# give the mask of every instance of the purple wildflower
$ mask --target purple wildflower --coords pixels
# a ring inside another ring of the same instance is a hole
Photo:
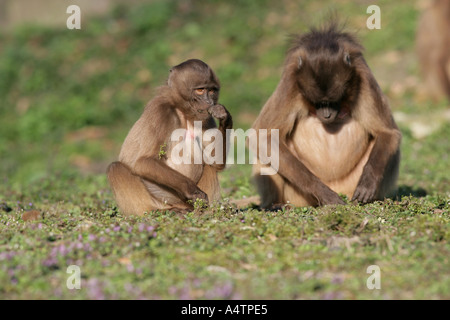
[[[105,300],[105,296],[102,289],[103,285],[98,279],[94,278],[88,280],[86,286],[89,299],[96,300]]]

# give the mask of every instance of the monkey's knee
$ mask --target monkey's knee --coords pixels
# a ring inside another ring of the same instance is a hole
[[[146,212],[154,210],[155,208],[148,192],[138,176],[133,175],[130,169],[124,164],[118,161],[110,164],[107,169],[107,176],[117,204],[123,215],[142,215]]]
[[[291,185],[279,174],[271,175],[261,175],[260,169],[261,165],[254,165],[253,172],[253,179],[256,184],[261,200],[261,208],[270,208],[277,205],[290,204],[296,206],[313,206],[317,204],[312,198],[302,194]]]
[[[116,162],[113,162],[108,166],[106,171],[109,183],[110,182],[115,183],[117,179],[118,178],[124,174],[127,174],[128,171],[130,171],[127,166],[124,165],[124,164],[119,161],[114,161]]]

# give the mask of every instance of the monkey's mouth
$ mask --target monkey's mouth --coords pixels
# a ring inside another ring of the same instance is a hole
[[[316,115],[322,123],[327,124],[331,123],[335,121],[340,112],[340,103],[338,102],[321,102],[314,104],[315,109],[315,113]]]
[[[208,110],[209,106],[200,106],[202,107],[198,107],[195,109],[196,113],[195,117],[199,120],[204,120],[210,116],[208,112]]]

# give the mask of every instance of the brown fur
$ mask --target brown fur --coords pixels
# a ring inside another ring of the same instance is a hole
[[[421,15],[418,25],[416,39],[416,50],[419,60],[420,68],[424,78],[426,90],[435,98],[439,98],[445,95],[450,99],[450,0],[434,0],[431,4]]]
[[[362,55],[362,46],[349,34],[341,32],[334,24],[323,30],[314,30],[295,39],[292,49],[288,51],[281,80],[275,91],[266,103],[253,126],[254,129],[279,129],[279,168],[277,174],[270,176],[260,175],[261,164],[256,164],[253,171],[260,195],[263,207],[267,208],[278,204],[289,203],[300,206],[311,205],[344,204],[338,193],[346,194],[350,199],[365,202],[382,199],[394,190],[398,172],[399,158],[399,148],[401,135],[393,119],[386,99],[373,76]]]
[[[227,153],[223,152],[223,163],[194,163],[191,155],[191,164],[177,164],[172,162],[171,154],[177,142],[170,142],[170,136],[175,129],[187,129],[188,131],[181,143],[187,144],[192,152],[201,146],[195,141],[203,136],[203,131],[217,127],[214,118],[219,120],[219,129],[225,140],[225,130],[232,127],[232,119],[227,110],[217,103],[220,84],[214,72],[201,60],[189,60],[171,69],[167,86],[161,87],[157,96],[148,103],[142,115],[129,132],[122,146],[118,161],[111,164],[108,168],[107,173],[110,184],[121,212],[126,215],[141,215],[152,210],[171,210],[183,213],[193,208],[191,201],[198,199],[213,201],[219,199],[220,190],[216,173],[224,168]],[[189,139],[188,134],[194,132],[194,121],[202,121],[202,130]],[[201,95],[194,94],[197,88],[206,88],[205,94]],[[203,148],[209,144],[203,142]]]

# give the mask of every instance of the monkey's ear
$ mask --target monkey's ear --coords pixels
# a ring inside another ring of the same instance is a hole
[[[303,61],[303,60],[301,56],[300,55],[298,59],[298,64],[297,66],[300,70],[301,65],[302,67]]]
[[[349,66],[351,66],[351,58],[349,53],[348,52],[344,52],[344,62]]]

